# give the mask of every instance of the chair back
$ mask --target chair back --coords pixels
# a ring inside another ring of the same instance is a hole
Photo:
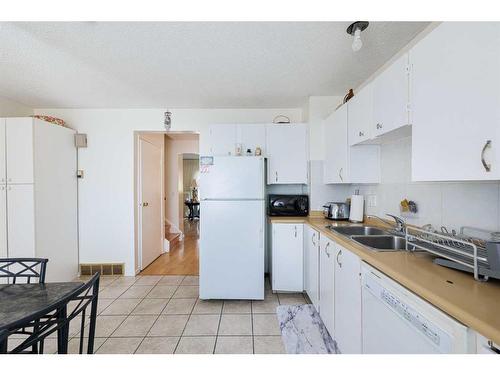
[[[15,284],[20,282],[30,284],[32,280],[38,283],[45,283],[46,269],[48,259],[38,258],[0,258],[0,279],[6,279],[8,283]]]

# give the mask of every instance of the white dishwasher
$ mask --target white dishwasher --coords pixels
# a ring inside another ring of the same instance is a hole
[[[468,349],[468,328],[417,296],[369,265],[362,263],[362,325],[363,353],[374,354],[426,354],[467,353]]]

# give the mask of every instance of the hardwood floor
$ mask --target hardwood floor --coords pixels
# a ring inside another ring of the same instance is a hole
[[[169,253],[164,253],[139,274],[142,275],[199,275],[199,220],[190,221],[184,219],[184,240],[177,239],[173,241],[171,249]]]

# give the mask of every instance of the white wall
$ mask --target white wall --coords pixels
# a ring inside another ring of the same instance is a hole
[[[20,117],[29,116],[33,114],[33,109],[25,105],[11,100],[0,96],[0,117]]]
[[[419,210],[416,218],[406,218],[408,222],[418,225],[431,224],[438,229],[442,225],[458,230],[462,225],[471,226],[491,230],[500,230],[500,182],[411,182],[411,137],[402,139],[392,143],[381,146],[381,185],[351,185],[351,195],[357,188],[365,197],[365,204],[367,195],[375,195],[377,200],[377,207],[366,207],[366,213],[383,216],[387,213],[399,214],[399,202],[405,198],[416,202]]]
[[[97,262],[122,262],[126,264],[125,271],[128,276],[134,273],[134,131],[148,130],[163,131],[163,109],[37,109],[34,113],[50,115],[62,118],[77,131],[88,135],[88,148],[79,150],[79,168],[85,170],[85,178],[79,181],[80,195],[80,261],[88,263]],[[291,109],[171,109],[173,116],[172,130],[190,130],[199,132],[202,145],[210,123],[260,123],[269,122],[280,113],[299,123],[302,119],[302,111],[299,107]]]

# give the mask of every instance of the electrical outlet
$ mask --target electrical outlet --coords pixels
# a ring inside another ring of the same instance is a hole
[[[377,196],[373,194],[367,196],[367,206],[370,207],[376,207],[377,205]]]

